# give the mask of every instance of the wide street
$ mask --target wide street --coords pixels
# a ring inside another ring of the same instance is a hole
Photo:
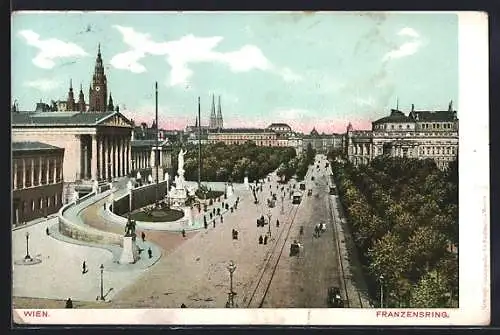
[[[33,245],[34,250],[49,250],[42,255],[59,254],[57,258],[45,258],[41,265],[23,266],[15,265],[14,292],[16,296],[61,299],[71,296],[82,303],[78,307],[107,308],[178,308],[183,303],[189,308],[216,307],[226,307],[230,290],[230,275],[227,267],[231,259],[237,267],[233,274],[234,307],[247,308],[304,308],[327,307],[327,289],[332,286],[341,287],[342,298],[350,300],[358,296],[345,291],[353,289],[352,285],[346,285],[339,259],[339,250],[335,217],[339,212],[331,210],[335,198],[329,194],[328,177],[330,170],[325,168],[326,159],[322,158],[319,169],[316,164],[309,168],[304,182],[306,187],[300,204],[293,204],[289,189],[297,192],[300,183],[293,181],[284,186],[277,183],[278,179],[274,173],[262,183],[262,191],[256,192],[259,203],[255,205],[252,191],[243,185],[236,185],[234,197],[241,198],[237,209],[224,213],[223,222],[219,216],[205,229],[189,232],[184,239],[179,232],[157,231],[146,230],[146,244],[152,243],[156,254],[152,264],[120,266],[112,263],[111,252],[98,248],[66,243],[61,235],[57,240],[44,235],[45,227],[49,226],[55,237],[57,232],[55,219],[31,227],[33,241],[37,243],[47,240],[44,245]],[[110,199],[106,197],[90,205],[79,214],[86,225],[105,231],[123,234],[123,226],[114,223],[103,214],[103,204]],[[86,260],[89,266],[94,268],[102,261],[110,272],[105,276],[104,287],[115,289],[107,294],[105,303],[90,303],[99,291],[98,282],[98,271],[92,270],[92,280],[86,279],[79,270],[82,260]],[[15,232],[16,240],[14,254],[16,259],[22,258],[24,229]],[[61,268],[50,275],[52,285],[33,285],[31,273],[37,269],[37,277],[41,283],[51,269]],[[289,256],[290,245],[295,239],[302,245],[299,256]],[[326,223],[326,231],[314,238],[314,226],[320,223]],[[60,282],[70,274],[70,278],[81,278],[65,288]],[[276,206],[268,208],[267,201],[272,192],[277,196]],[[269,224],[257,228],[256,220],[262,215]],[[271,233],[267,244],[259,244],[259,237]],[[237,241],[232,239],[233,228],[239,232]],[[345,306],[362,307],[348,302]],[[123,180],[116,185],[125,185]],[[312,190],[312,195],[307,195],[308,190]]]

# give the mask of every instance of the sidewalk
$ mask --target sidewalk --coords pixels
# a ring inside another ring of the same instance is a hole
[[[95,301],[97,295],[100,295],[100,265],[104,264],[104,292],[107,300],[111,299],[123,288],[136,280],[143,271],[146,264],[142,263],[142,268],[136,268],[132,265],[119,265],[114,262],[113,252],[105,249],[73,244],[57,239],[57,235],[51,235],[47,236],[45,231],[46,227],[53,234],[57,228],[57,217],[48,221],[14,231],[12,235],[13,247],[12,253],[13,281],[13,296],[20,297],[29,297],[65,300],[69,297],[76,301]],[[41,259],[41,263],[34,265],[18,265],[14,262],[23,259],[26,254],[26,232],[29,232],[29,252],[31,257]],[[82,274],[82,264],[85,260],[89,272]]]

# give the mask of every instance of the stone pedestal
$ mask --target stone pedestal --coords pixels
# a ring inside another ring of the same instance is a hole
[[[250,187],[248,179],[248,177],[244,177],[244,184],[247,189],[251,188]]]
[[[234,193],[233,187],[234,186],[230,185],[228,186],[227,187],[226,191],[227,197],[228,197],[232,196]]]
[[[123,239],[123,249],[119,262],[121,264],[131,264],[135,263],[139,258],[139,255],[138,248],[135,241],[135,237],[129,236],[124,236]]]

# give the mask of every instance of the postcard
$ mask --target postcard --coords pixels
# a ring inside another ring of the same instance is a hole
[[[12,95],[11,110],[12,148],[12,303],[14,324],[217,325],[487,325],[490,321],[488,59],[488,16],[480,12],[13,12],[12,17]]]

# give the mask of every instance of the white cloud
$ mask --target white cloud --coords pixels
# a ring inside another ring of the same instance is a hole
[[[409,36],[415,38],[419,38],[419,33],[412,28],[406,27],[404,28],[402,28],[398,33],[398,35],[403,36]]]
[[[288,82],[297,82],[302,80],[302,77],[299,75],[295,73],[290,69],[285,67],[280,72],[280,74],[285,81]]]
[[[383,60],[384,62],[390,60],[404,57],[409,56],[415,54],[419,50],[422,45],[422,43],[420,39],[420,35],[413,28],[405,27],[398,32],[398,35],[403,36],[408,36],[412,38],[412,41],[407,41],[400,45],[398,48],[391,50],[384,55]]]
[[[65,42],[54,38],[42,40],[39,35],[31,30],[21,30],[18,34],[25,39],[28,45],[38,48],[39,52],[32,61],[34,65],[41,68],[50,69],[54,67],[55,65],[54,59],[61,58],[81,57],[89,55],[79,46],[70,42]]]
[[[37,80],[29,81],[24,83],[24,86],[29,87],[35,88],[39,90],[44,92],[53,90],[60,87],[62,82],[58,81],[49,79],[39,79]]]
[[[397,49],[392,50],[385,54],[384,59],[384,61],[390,60],[412,55],[416,53],[419,49],[421,45],[421,41],[414,41],[410,42],[406,42],[404,43]]]
[[[296,81],[300,77],[288,69],[278,69],[269,61],[258,47],[254,45],[245,45],[237,50],[226,52],[219,52],[214,50],[224,38],[219,36],[207,37],[197,37],[191,34],[184,36],[179,39],[165,42],[154,42],[149,34],[137,32],[132,28],[117,25],[112,26],[121,33],[123,40],[132,50],[115,55],[110,62],[113,67],[137,73],[145,72],[146,68],[138,61],[148,55],[164,56],[171,69],[169,80],[169,85],[173,86],[180,85],[186,85],[193,72],[188,65],[192,63],[215,62],[227,65],[231,71],[236,73],[254,70],[270,71],[282,76],[285,81]]]

